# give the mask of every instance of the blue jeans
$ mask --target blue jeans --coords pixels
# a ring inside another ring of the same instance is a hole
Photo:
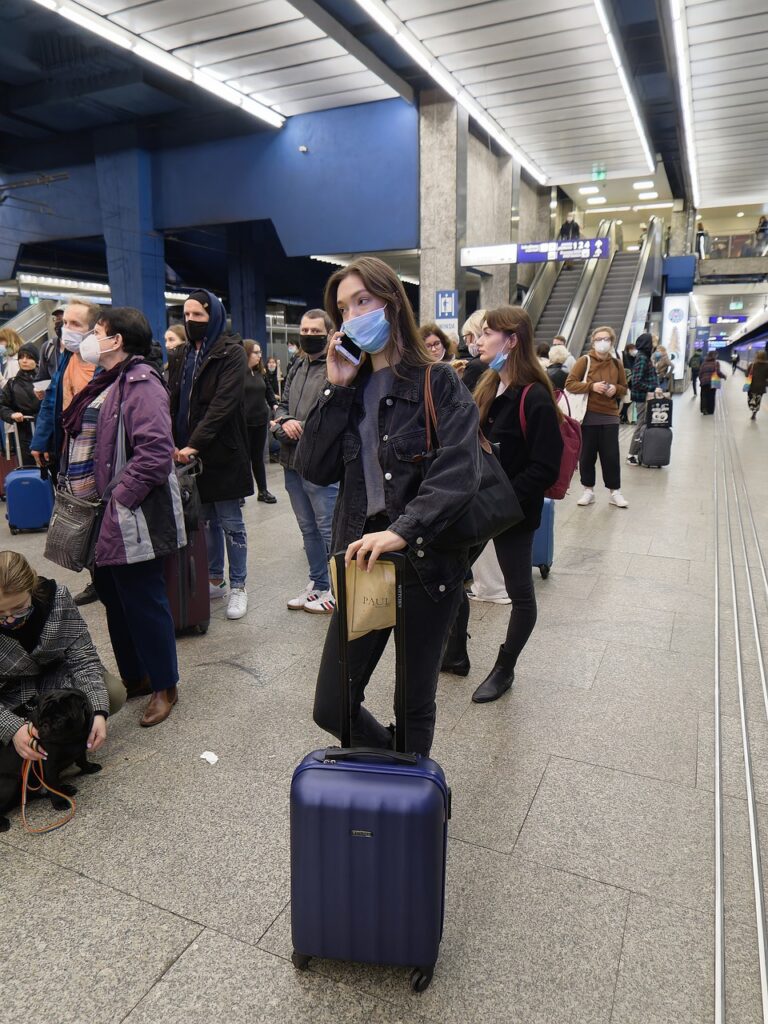
[[[340,485],[336,483],[326,486],[320,486],[307,482],[294,469],[284,468],[285,486],[295,516],[303,537],[305,552],[308,560],[310,578],[319,590],[330,590],[328,562],[331,545],[332,519]]]
[[[208,555],[209,578],[214,579],[224,579],[224,547],[225,539],[229,566],[229,580],[231,588],[244,588],[247,576],[247,538],[240,499],[202,504],[202,516],[205,523]]]

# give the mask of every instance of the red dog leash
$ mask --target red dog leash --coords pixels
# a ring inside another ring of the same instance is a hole
[[[37,834],[47,833],[61,827],[74,817],[76,805],[75,800],[69,796],[54,789],[45,782],[42,770],[39,762],[25,760],[21,772],[22,784],[21,808],[23,827],[28,833]],[[38,792],[44,787],[52,793],[65,799],[70,805],[70,809],[65,816],[52,824],[41,828],[32,828],[28,823],[26,815],[26,808],[28,791]],[[34,786],[30,781],[30,770],[39,783]]]

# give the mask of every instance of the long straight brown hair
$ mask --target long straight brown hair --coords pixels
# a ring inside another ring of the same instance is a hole
[[[507,362],[511,386],[524,387],[533,383],[540,383],[546,387],[558,416],[558,422],[562,422],[562,414],[557,405],[552,384],[534,350],[532,321],[526,311],[521,306],[503,306],[489,311],[485,318],[485,324],[493,330],[517,336],[517,344],[509,353]],[[501,377],[496,371],[488,369],[479,380],[474,391],[474,397],[479,409],[481,425],[486,422],[491,406],[497,394]]]
[[[360,277],[366,289],[372,294],[386,303],[385,314],[391,328],[391,337],[385,351],[392,366],[399,360],[408,367],[420,367],[429,365],[434,361],[419,332],[410,302],[400,279],[390,266],[376,257],[362,256],[337,271],[328,279],[324,294],[324,305],[337,330],[341,328],[342,318],[337,303],[338,288],[342,281],[353,274]]]

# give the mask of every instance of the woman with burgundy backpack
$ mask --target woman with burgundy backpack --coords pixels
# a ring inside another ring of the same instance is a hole
[[[512,484],[524,514],[523,521],[496,537],[493,541],[512,605],[506,637],[499,650],[495,665],[473,694],[473,702],[484,703],[496,700],[512,686],[516,662],[536,624],[537,610],[532,574],[532,548],[534,533],[540,524],[545,494],[568,473],[561,470],[564,448],[561,426],[564,418],[557,405],[551,383],[535,352],[531,319],[521,307],[504,306],[488,312],[478,345],[480,357],[488,368],[473,391],[479,410],[481,427],[489,441],[498,446],[499,458]],[[466,675],[470,669],[466,648],[468,609],[466,597],[451,635],[451,655],[443,662],[443,671]]]

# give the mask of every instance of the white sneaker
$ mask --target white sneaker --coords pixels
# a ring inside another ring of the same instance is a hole
[[[214,584],[209,582],[209,596],[210,600],[222,599],[228,597],[229,593],[229,588],[226,582],[223,581],[219,584]]]
[[[242,618],[247,613],[248,601],[247,594],[245,588],[232,588],[228,603],[226,615],[228,619],[233,620]]]
[[[331,590],[324,591],[312,590],[307,597],[304,607],[304,611],[316,614],[331,614],[335,608],[335,599]]]
[[[300,595],[287,601],[287,608],[291,610],[303,610],[309,595],[315,591],[314,586],[314,582],[310,581]]]
[[[629,503],[623,496],[619,490],[615,490],[610,493],[609,503],[621,508],[627,508]]]
[[[577,505],[582,506],[587,506],[595,502],[595,495],[592,489],[587,488],[582,496],[577,503]]]

